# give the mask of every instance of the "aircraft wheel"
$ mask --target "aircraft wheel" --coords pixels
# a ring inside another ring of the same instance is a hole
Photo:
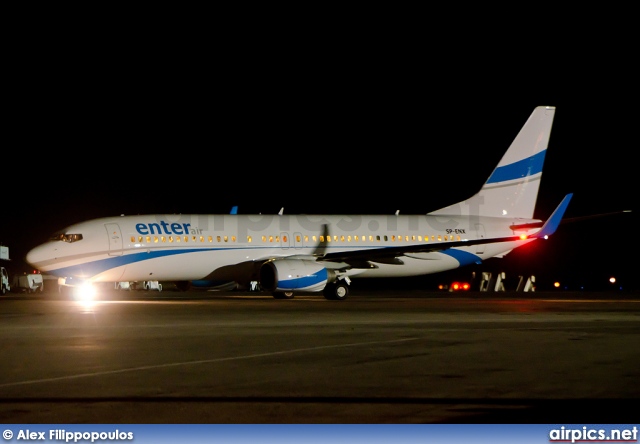
[[[273,297],[277,299],[292,299],[294,298],[294,294],[293,291],[287,291],[281,292],[283,291],[279,291],[277,292],[273,292]]]
[[[348,285],[344,282],[339,282],[327,285],[323,291],[324,297],[328,300],[344,300],[348,297],[349,291]]]

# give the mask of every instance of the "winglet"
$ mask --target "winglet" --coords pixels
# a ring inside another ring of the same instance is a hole
[[[232,206],[231,211],[230,209],[230,214],[235,215],[233,214],[237,214],[238,210],[238,206]]]
[[[534,234],[534,237],[537,238],[546,237],[551,235],[555,232],[559,225],[571,199],[574,193],[569,193],[565,197],[547,220],[539,231]]]

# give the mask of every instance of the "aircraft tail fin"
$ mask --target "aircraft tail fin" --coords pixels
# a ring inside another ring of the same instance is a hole
[[[470,215],[518,218],[533,218],[542,172],[544,160],[550,136],[555,110],[554,106],[538,106],[534,110],[508,149],[478,193],[468,199],[429,213],[431,215]]]

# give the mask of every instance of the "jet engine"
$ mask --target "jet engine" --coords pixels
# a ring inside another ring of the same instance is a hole
[[[322,291],[328,284],[336,280],[336,273],[332,270],[328,269],[314,261],[301,259],[275,259],[264,263],[260,269],[260,279],[259,284],[265,290],[274,292],[279,291],[287,292],[295,290],[316,292],[314,291]]]

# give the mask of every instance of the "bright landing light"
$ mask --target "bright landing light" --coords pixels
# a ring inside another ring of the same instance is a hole
[[[94,286],[90,283],[84,283],[74,289],[74,297],[77,301],[87,303],[94,302],[96,295],[96,290]]]

